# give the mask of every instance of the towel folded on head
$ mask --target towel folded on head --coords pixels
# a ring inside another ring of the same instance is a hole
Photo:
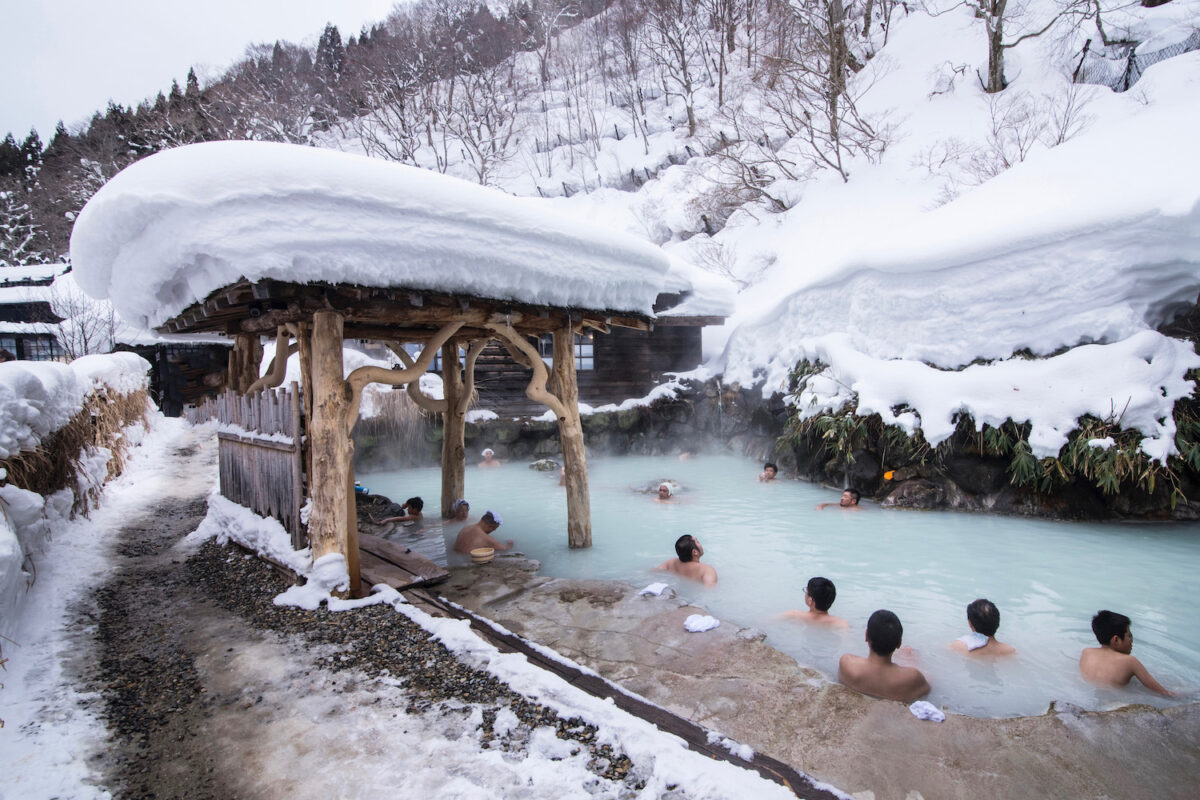
[[[686,619],[684,624],[686,629],[691,632],[704,632],[718,627],[720,623],[716,618],[707,615],[693,614]]]
[[[943,722],[946,718],[943,712],[928,701],[918,700],[910,705],[909,709],[914,715],[920,719],[938,722]]]
[[[973,631],[957,639],[967,647],[968,651],[972,651],[986,646],[990,638],[980,633]]]
[[[659,596],[669,585],[665,583],[657,582],[649,585],[642,589],[638,594],[641,595],[650,595]]]

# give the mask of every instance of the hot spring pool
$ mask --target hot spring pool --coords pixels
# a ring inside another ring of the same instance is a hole
[[[760,465],[735,456],[703,456],[683,461],[673,457],[594,458],[588,462],[594,547],[572,552],[566,545],[565,490],[557,485],[558,472],[535,472],[524,461],[486,470],[469,465],[465,482],[474,520],[490,507],[504,517],[496,538],[516,540],[516,550],[542,562],[543,575],[620,580],[639,587],[662,579],[680,594],[721,618],[765,631],[771,645],[835,680],[838,657],[844,652],[867,653],[863,638],[867,616],[877,608],[893,609],[904,624],[904,644],[916,650],[916,662],[934,686],[929,700],[954,712],[982,716],[1012,716],[1043,713],[1053,699],[1096,710],[1136,702],[1158,705],[1197,701],[1200,681],[1200,631],[1192,612],[1200,560],[1200,525],[1067,523],[944,512],[889,511],[868,503],[860,513],[814,508],[818,502],[836,501],[839,493],[790,479],[762,485],[756,480]],[[1095,645],[1089,619],[1101,607],[1127,614],[1133,620],[1134,652],[1158,680],[1181,697],[1163,699],[1134,683],[1121,690],[1096,689],[1080,679],[1077,664],[1081,648]],[[970,659],[950,651],[949,642],[966,633],[965,606],[979,596],[994,601],[1002,613],[997,638],[1018,648],[1017,656],[1002,660]],[[360,482],[398,502],[416,494],[426,500],[429,521],[436,521],[441,470],[430,468],[358,475]],[[849,620],[850,630],[839,632],[773,618],[787,609],[803,608],[803,586],[814,574],[831,578],[839,592],[831,612]],[[684,532],[698,536],[721,581],[712,591],[650,569],[673,555],[673,541]],[[630,488],[671,477],[685,487],[676,504],[660,504]],[[445,527],[449,545],[461,524]]]

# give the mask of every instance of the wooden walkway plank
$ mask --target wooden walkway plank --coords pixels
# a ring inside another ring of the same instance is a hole
[[[412,575],[415,582],[409,585],[429,585],[442,582],[449,578],[449,572],[424,556],[398,544],[360,531],[359,536],[360,553],[371,556],[377,561],[390,564]]]

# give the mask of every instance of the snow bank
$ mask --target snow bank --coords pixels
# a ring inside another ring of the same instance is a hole
[[[1152,330],[1195,302],[1200,282],[1200,150],[1190,145],[1192,132],[1200,128],[1200,103],[1194,102],[1200,78],[1200,52],[1152,66],[1138,87],[1154,101],[1142,104],[1132,97],[1108,98],[1104,123],[1055,148],[1041,151],[948,204],[928,211],[897,202],[888,213],[856,220],[869,235],[840,239],[835,246],[787,236],[787,220],[780,221],[774,244],[778,260],[767,279],[748,296],[720,362],[728,382],[762,383],[764,394],[785,390],[789,371],[801,360],[822,361],[830,367],[799,401],[808,414],[831,407],[857,393],[861,404],[912,430],[916,419],[887,410],[904,404],[916,412],[930,442],[945,438],[949,415],[961,410],[981,421],[1007,417],[1032,421],[1035,454],[1056,454],[1072,415],[1119,416],[1129,400],[1131,412],[1121,422],[1147,434],[1146,452],[1158,459],[1174,451],[1170,416],[1175,400],[1191,391],[1181,377],[1198,362],[1188,349]],[[1020,349],[1046,355],[1072,349],[1042,366],[1012,358]],[[926,366],[955,369],[981,359],[995,362],[949,374]]]
[[[518,198],[429,171],[329,150],[262,142],[215,142],[185,146],[153,155],[124,169],[91,198],[80,214],[72,233],[71,256],[79,285],[95,297],[111,299],[121,316],[137,324],[156,326],[218,288],[241,278],[345,282],[373,286],[403,286],[528,303],[649,314],[669,266],[665,254],[645,241],[571,220],[537,201]]]
[[[0,459],[9,459],[20,452],[34,450],[42,440],[64,426],[83,409],[89,395],[104,389],[120,394],[146,389],[149,363],[130,352],[86,357],[70,363],[14,361],[0,364]],[[107,466],[112,453],[105,447],[92,447],[77,455],[76,468],[78,485],[44,496],[10,485],[0,486],[0,587],[0,636],[11,632],[33,573],[26,571],[28,559],[42,552],[54,527],[69,518],[76,496],[95,496],[107,475]]]
[[[214,492],[208,499],[209,511],[199,527],[187,537],[188,541],[194,542],[213,537],[221,544],[233,541],[252,551],[269,558],[287,567],[299,575],[307,575],[313,566],[310,548],[297,551],[292,548],[290,535],[277,519],[257,515],[253,511]]]

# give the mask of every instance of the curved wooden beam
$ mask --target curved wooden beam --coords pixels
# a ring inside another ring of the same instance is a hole
[[[418,379],[409,381],[406,386],[407,395],[421,408],[432,413],[444,413],[449,408],[445,400],[438,400],[423,393],[420,387],[419,375]],[[415,363],[411,357],[398,342],[386,342],[386,344],[403,364],[406,369],[414,367]]]
[[[346,384],[350,392],[350,402],[346,415],[346,431],[348,436],[357,418],[363,389],[368,383],[379,383],[395,386],[417,380],[428,368],[439,348],[455,334],[465,324],[461,319],[444,325],[426,344],[420,356],[413,365],[402,370],[396,370],[373,366],[365,366],[355,369],[346,379]]]
[[[476,361],[480,354],[491,340],[489,338],[472,341],[465,358],[463,392],[458,404],[457,412],[461,415],[467,412],[474,394],[474,374]]]
[[[547,390],[546,385],[549,375],[545,364],[536,350],[526,339],[511,328],[490,322],[486,327],[496,333],[507,346],[509,344],[524,356],[525,366],[532,369],[533,373],[525,392],[529,399],[544,405],[553,411],[557,417],[564,418],[567,412],[561,401]]]
[[[291,336],[286,326],[279,326],[277,330],[275,350],[272,361],[268,368],[267,372],[248,387],[245,394],[249,395],[257,392],[275,388],[281,385],[286,375],[286,366],[288,358],[293,354],[298,352],[299,346],[298,342],[289,344]],[[285,355],[280,359],[281,353]]]

